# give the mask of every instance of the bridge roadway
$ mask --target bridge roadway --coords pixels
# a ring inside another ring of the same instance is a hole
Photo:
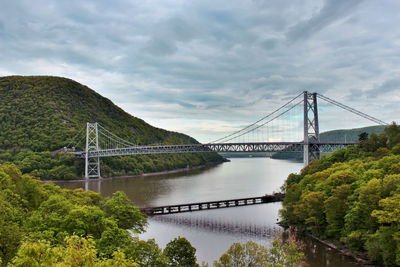
[[[141,211],[146,214],[151,216],[156,215],[161,215],[188,212],[205,210],[225,208],[250,205],[254,205],[282,201],[284,197],[284,193],[276,193],[272,195],[266,195],[259,197],[242,198],[225,200],[212,201],[181,204],[161,206],[153,207],[141,208]]]
[[[132,155],[149,154],[165,154],[188,153],[200,153],[215,152],[224,153],[247,152],[251,153],[260,152],[303,152],[304,146],[304,142],[259,142],[255,143],[220,143],[198,144],[174,145],[142,146],[135,146],[122,148],[106,149],[93,150],[88,152],[89,153],[88,158]],[[356,142],[320,142],[310,144],[310,149],[324,153],[329,153],[347,146],[357,144]],[[86,151],[76,151],[78,152],[72,152],[78,157],[85,159]]]

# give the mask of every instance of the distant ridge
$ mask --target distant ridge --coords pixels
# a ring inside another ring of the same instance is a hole
[[[361,128],[333,130],[321,133],[320,138],[321,142],[330,142],[328,141],[337,142],[354,142],[358,141],[359,135],[364,132],[369,134],[373,133],[380,134],[384,132],[385,126],[377,125],[379,126],[370,126]],[[277,159],[290,159],[303,160],[303,153],[276,153],[272,155],[272,158]]]

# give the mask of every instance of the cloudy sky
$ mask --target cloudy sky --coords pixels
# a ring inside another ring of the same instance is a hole
[[[201,141],[209,141],[257,119],[268,113],[304,90],[316,91],[386,121],[398,120],[400,106],[400,1],[396,0],[264,0],[192,0],[151,0],[0,0],[0,76],[15,75],[53,75],[71,78],[94,89],[133,115],[141,118],[156,126],[189,134]],[[330,120],[320,127],[326,129],[371,125],[356,118],[347,120],[347,125],[338,125],[331,110]]]

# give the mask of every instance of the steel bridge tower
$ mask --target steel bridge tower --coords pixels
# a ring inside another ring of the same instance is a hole
[[[318,111],[317,104],[317,93],[310,93],[306,91],[303,92],[304,98],[304,143],[303,148],[304,152],[303,161],[306,167],[310,161],[320,158],[320,154],[319,143],[320,142],[319,129]]]
[[[98,157],[89,157],[89,152],[91,151],[95,151],[99,150],[98,130],[98,126],[97,122],[95,123],[87,123],[86,132],[86,146],[85,153],[85,179],[89,179],[92,177],[100,178],[100,158]]]

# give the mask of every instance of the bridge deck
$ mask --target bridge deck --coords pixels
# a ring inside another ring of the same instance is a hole
[[[175,145],[149,146],[136,146],[123,148],[103,149],[89,151],[88,156],[89,158],[131,155],[150,154],[165,154],[188,153],[200,153],[217,152],[224,153],[247,152],[251,153],[258,152],[303,152],[304,144],[303,142],[261,142],[257,143],[223,143],[201,144]],[[320,142],[318,143],[312,143],[308,145],[312,147],[312,150],[319,151],[323,153],[328,153],[347,146],[357,144],[356,142]],[[85,158],[86,152],[84,151],[71,152],[78,157]]]
[[[282,201],[285,194],[280,193],[276,193],[272,195],[266,195],[258,197],[243,198],[224,200],[211,201],[171,205],[152,207],[142,208],[141,210],[142,212],[152,216],[155,215],[161,215],[177,213],[197,211],[214,209],[234,207],[241,206],[261,204]]]

